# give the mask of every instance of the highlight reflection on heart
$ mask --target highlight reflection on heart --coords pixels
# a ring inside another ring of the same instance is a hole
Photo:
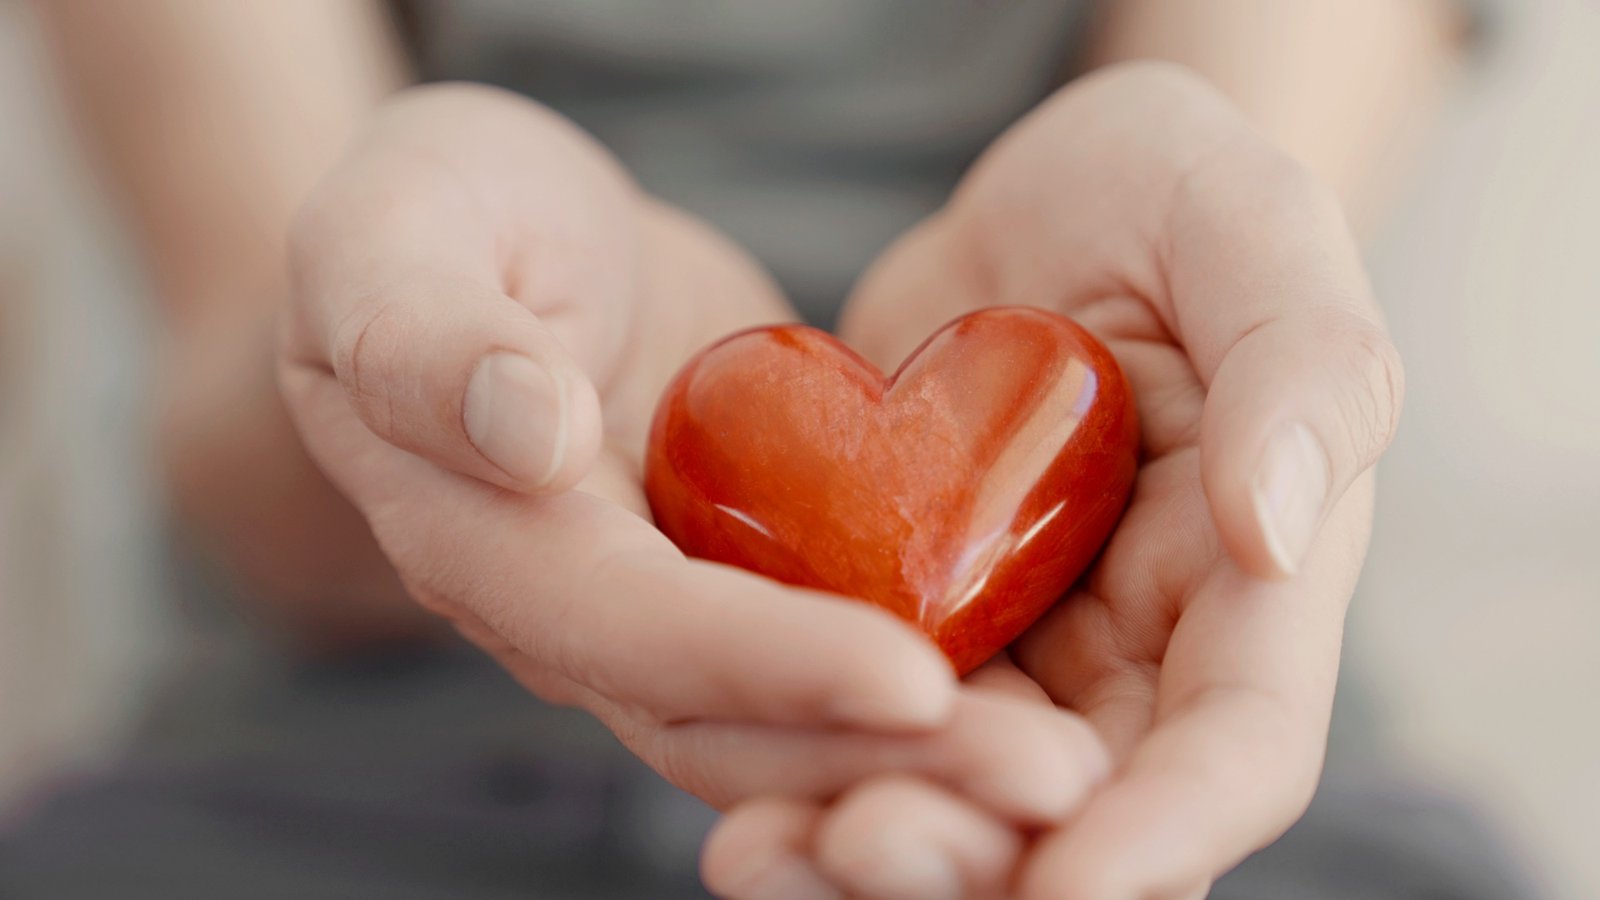
[[[920,626],[965,674],[1012,641],[1059,598],[1092,560],[1120,517],[1137,468],[1138,429],[1131,389],[1108,349],[1071,320],[1039,309],[1007,307],[972,312],[937,331],[889,378],[827,333],[794,324],[743,331],[703,350],[683,368],[664,394],[650,436],[644,484],[657,525],[688,554],[745,568],[781,581],[869,600]]]

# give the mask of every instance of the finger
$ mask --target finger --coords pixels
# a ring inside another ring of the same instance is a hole
[[[816,805],[804,801],[772,798],[751,801],[724,815],[708,837],[701,856],[701,874],[708,889],[718,896],[738,900],[832,900],[845,896],[821,874],[810,860],[811,837],[822,812]]]
[[[1024,871],[1022,896],[1031,899],[1066,895],[1129,897],[1177,893],[1226,872],[1243,857],[1277,838],[1303,811],[1319,778],[1337,669],[1344,599],[1352,588],[1364,548],[1363,523],[1370,514],[1370,479],[1365,479],[1340,502],[1302,574],[1285,583],[1253,579],[1227,564],[1198,588],[1174,632],[1162,670],[1154,727],[1115,778],[1094,795],[1069,826],[1042,837]]]
[[[846,794],[823,818],[815,837],[815,854],[821,870],[853,896],[882,900],[955,900],[1001,896],[1024,845],[1022,836],[1015,828],[934,785],[901,775],[874,779]]]
[[[629,186],[599,150],[568,125],[532,104],[479,90],[431,89],[404,98],[387,109],[370,135],[328,177],[294,224],[290,256],[296,294],[290,353],[303,363],[325,367],[337,377],[363,422],[386,441],[447,467],[506,488],[522,491],[568,488],[580,478],[599,448],[601,415],[593,383],[616,354],[628,324],[626,301],[633,272],[635,200]]]
[[[1075,715],[1050,707],[969,689],[958,696],[950,718],[942,729],[923,735],[886,735],[728,724],[692,723],[652,730],[601,714],[641,757],[650,762],[671,781],[721,809],[754,796],[773,794],[819,798],[831,797],[866,778],[890,772],[912,773],[944,786],[1012,822],[1039,825],[1061,821],[1073,812],[1110,771],[1109,755],[1092,728]]]
[[[379,543],[392,560],[433,560],[433,564],[400,572],[411,592],[427,605],[463,604],[493,632],[521,653],[616,702],[640,706],[661,719],[721,719],[801,725],[845,724],[890,730],[934,727],[947,719],[956,687],[949,664],[933,644],[899,619],[867,604],[785,586],[735,569],[686,559],[659,532],[633,513],[580,491],[545,497],[519,497],[440,469],[381,441],[349,413],[347,396],[326,372],[290,366],[282,377],[312,456],[366,513]]]
[[[600,449],[601,425],[599,402],[593,385],[560,343],[530,311],[490,286],[461,278],[429,278],[402,268],[390,271],[405,281],[377,298],[355,283],[328,289],[339,296],[357,298],[329,338],[332,370],[352,401],[352,408],[373,432],[394,445],[462,473],[517,491],[561,490],[576,484]]]
[[[1168,268],[1180,337],[1208,388],[1201,427],[1202,476],[1218,529],[1232,556],[1251,574],[1284,578],[1297,570],[1330,508],[1356,477],[1373,465],[1394,436],[1403,393],[1403,370],[1366,282],[1358,254],[1334,195],[1264,144],[1217,157],[1187,178],[1170,219]]]
[[[654,557],[611,558],[595,575],[551,579],[551,591],[570,581],[570,596],[585,598],[569,604],[564,619],[576,639],[556,641],[573,677],[608,696],[638,704],[665,720],[703,719],[806,723],[831,722],[889,729],[925,729],[946,721],[955,690],[948,662],[927,639],[891,615],[856,601],[792,588],[717,564],[689,561],[665,550]],[[543,634],[526,632],[526,619],[503,616],[500,629],[532,646],[550,642]],[[587,533],[600,542],[609,526],[599,525]],[[624,655],[603,644],[614,642],[630,651]]]
[[[1042,686],[1018,668],[1006,651],[967,675],[962,681],[970,688],[1048,707],[1054,707],[1051,699]]]

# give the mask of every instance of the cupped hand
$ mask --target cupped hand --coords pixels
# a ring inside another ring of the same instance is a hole
[[[717,806],[762,793],[823,798],[876,771],[908,770],[976,797],[1018,822],[1063,816],[1105,764],[1098,740],[1077,718],[979,694],[959,694],[948,665],[928,641],[880,610],[683,557],[649,522],[639,465],[653,409],[664,385],[690,353],[735,329],[791,316],[766,276],[708,228],[646,197],[602,150],[574,126],[529,101],[485,88],[443,85],[408,92],[390,104],[308,203],[292,235],[293,302],[283,330],[280,379],[296,424],[314,459],[362,513],[408,589],[544,699],[587,707],[658,772]]]
[[[829,805],[786,798],[754,800],[731,811],[709,841],[703,866],[709,884],[733,897],[747,896],[724,879],[730,861],[758,852],[813,874],[820,889],[786,896],[1091,898],[1097,900],[1202,896],[1213,879],[1282,832],[1302,813],[1320,776],[1345,614],[1364,554],[1371,521],[1371,467],[1391,438],[1400,404],[1402,375],[1335,197],[1250,129],[1217,93],[1176,67],[1136,64],[1105,70],[1066,88],[1003,136],[966,178],[945,210],[902,239],[863,279],[844,318],[845,337],[873,361],[891,368],[937,325],[980,305],[1035,304],[1068,314],[1100,336],[1117,356],[1138,396],[1143,434],[1142,465],[1128,510],[1098,562],[1067,597],[1012,648],[1012,659],[990,665],[975,686],[1084,715],[1112,751],[1115,771],[1067,824],[1035,834],[1013,828],[969,797],[911,774],[867,778]]]

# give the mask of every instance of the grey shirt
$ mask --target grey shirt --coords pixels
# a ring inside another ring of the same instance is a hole
[[[615,152],[649,190],[719,225],[766,264],[809,318],[827,321],[865,265],[893,238],[941,205],[960,174],[983,147],[1062,79],[1085,17],[1085,4],[1066,0],[462,0],[416,6],[422,68],[429,77],[467,79],[498,84],[531,96],[575,119]]]

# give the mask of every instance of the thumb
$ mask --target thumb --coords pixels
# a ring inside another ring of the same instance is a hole
[[[286,364],[335,377],[360,421],[385,441],[454,471],[515,491],[558,491],[579,482],[601,447],[601,408],[590,376],[614,364],[630,325],[637,200],[631,181],[595,142],[548,110],[503,92],[468,86],[430,86],[409,91],[388,103],[301,209],[288,235],[292,292],[283,353]]]
[[[1202,476],[1206,493],[1225,544],[1244,569],[1262,577],[1285,577],[1295,573],[1321,527],[1324,516],[1355,479],[1374,464],[1393,438],[1403,393],[1403,374],[1396,350],[1374,319],[1333,306],[1269,320],[1239,339],[1221,360],[1208,393],[1201,428]]]
[[[595,388],[558,338],[527,307],[481,283],[466,279],[411,277],[402,286],[357,302],[327,338],[328,359],[357,416],[382,439],[448,468],[517,491],[557,491],[578,483],[597,454],[601,443],[601,416]]]

